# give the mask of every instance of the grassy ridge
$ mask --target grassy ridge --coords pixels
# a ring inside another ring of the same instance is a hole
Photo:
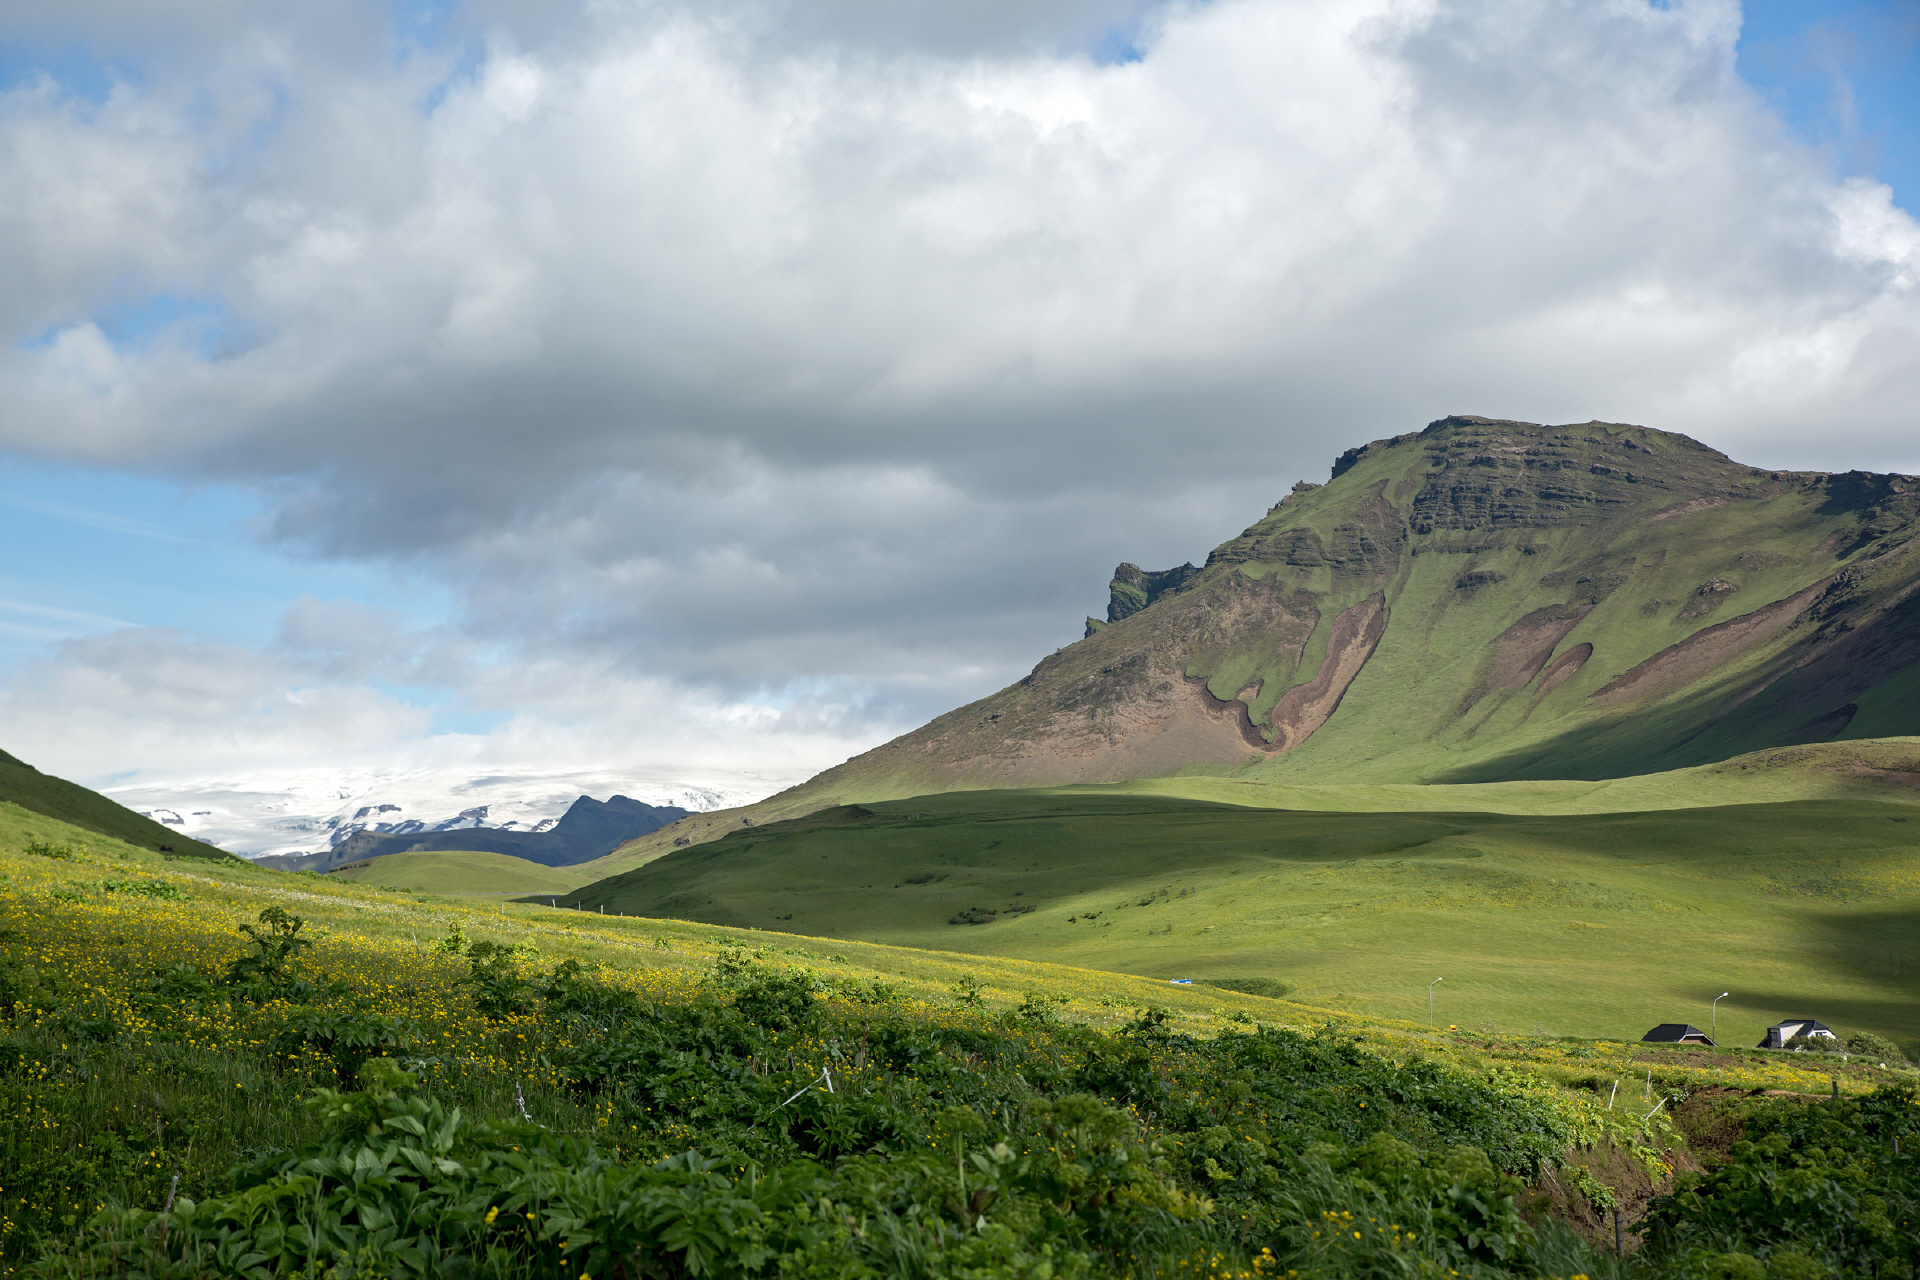
[[[1243,778],[1182,776],[1115,783],[1097,790],[1213,801],[1254,808],[1355,812],[1477,812],[1544,816],[1625,813],[1812,800],[1871,803],[1920,804],[1920,738],[1893,738],[1766,749],[1708,765],[1601,780],[1565,779],[1449,784],[1286,784]]]
[[[594,908],[1082,966],[1163,978],[1268,977],[1286,982],[1307,1002],[1377,1017],[1425,1020],[1428,982],[1440,976],[1439,1016],[1455,1024],[1628,1038],[1661,1021],[1708,1022],[1708,999],[1728,989],[1717,1019],[1730,1042],[1753,1044],[1782,1016],[1811,1016],[1914,1043],[1920,1027],[1920,813],[1911,801],[1814,800],[1601,814],[1351,813],[1259,809],[1086,787],[1058,792],[974,791],[844,808],[739,832],[587,887],[568,900]]]
[[[169,829],[79,785],[46,774],[0,750],[0,801],[91,832],[156,852],[169,846],[176,856],[215,859],[231,859],[233,855]]]

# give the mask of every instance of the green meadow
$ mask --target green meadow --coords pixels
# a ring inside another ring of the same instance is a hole
[[[1365,1016],[1426,1022],[1430,982],[1439,1023],[1520,1033],[1635,1038],[1660,1021],[1710,1025],[1712,996],[1723,1041],[1752,1045],[1781,1017],[1806,1016],[1915,1043],[1920,1035],[1920,806],[1910,787],[1772,769],[1723,779],[1722,797],[1751,792],[1752,802],[1654,808],[1673,791],[1659,780],[1437,788],[1274,788],[1261,799],[1299,803],[1310,789],[1324,809],[1254,807],[1262,789],[1204,778],[1046,791],[971,792],[846,807],[737,832],[596,883],[563,900],[592,909],[1061,964],[1160,979],[1279,981],[1299,1001]],[[1402,791],[1434,803],[1504,799],[1509,810],[1414,808]],[[1625,811],[1525,812],[1599,805],[1608,786]],[[1831,787],[1857,790],[1843,798],[1772,798]]]
[[[1358,1016],[1251,982],[1185,985],[1073,964],[839,940],[775,931],[419,893],[147,849],[0,802],[0,1276],[93,1276],[750,1277],[947,1279],[1452,1276],[1678,1280],[1709,1274],[1890,1276],[1910,1269],[1915,1214],[1913,1069],[1860,1056],[1729,1050],[1485,1031]],[[1398,856],[1462,820],[1452,815],[1297,815],[1157,798],[1076,796],[1049,800],[1058,829],[1103,822],[1110,844],[1128,829],[1313,817],[1328,866]],[[961,810],[819,816],[812,831],[1003,829],[997,854],[1033,822],[949,797]],[[1788,1168],[1821,1191],[1807,1214],[1747,1222],[1737,1190]],[[1683,1171],[1717,1166],[1738,1133],[1778,1135],[1735,1150],[1726,1193],[1656,1201]],[[922,840],[927,892],[999,864]],[[1062,928],[1121,935],[1106,916],[1180,908],[1178,886],[1147,904],[1107,907]],[[947,935],[974,938],[1040,921],[1039,909]]]
[[[508,855],[479,851],[423,851],[387,855],[342,867],[328,873],[332,879],[413,892],[464,895],[494,895],[565,894],[588,883],[592,878],[569,867],[551,867]]]

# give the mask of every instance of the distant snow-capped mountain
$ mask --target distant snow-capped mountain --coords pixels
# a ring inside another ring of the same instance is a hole
[[[718,785],[637,779],[629,775],[595,771],[544,773],[355,770],[326,775],[263,773],[138,785],[104,791],[119,803],[196,839],[248,856],[315,851],[335,847],[361,831],[399,835],[477,828],[538,832],[551,829],[578,796],[624,794],[647,804],[703,811],[749,803],[787,785],[787,780],[737,778]]]

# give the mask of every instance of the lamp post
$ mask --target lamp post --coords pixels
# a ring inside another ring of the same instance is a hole
[[[1429,1019],[1430,1029],[1434,1028],[1434,996],[1433,987],[1438,982],[1444,980],[1444,978],[1435,978],[1429,985]]]
[[[1729,992],[1723,992],[1719,997],[1715,997],[1710,1006],[1710,1037],[1717,1042],[1717,1003],[1719,998],[1727,998]]]

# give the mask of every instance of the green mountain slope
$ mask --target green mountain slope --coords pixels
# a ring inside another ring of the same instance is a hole
[[[1438,782],[1617,777],[1697,764],[1772,745],[1920,733],[1920,560],[1914,554],[1920,480],[1858,474],[1834,476],[1756,471],[1681,436],[1605,423],[1558,428],[1460,417],[1343,456],[1329,485],[1296,492],[1171,589],[1133,591],[1145,606],[1127,613],[1115,584],[1116,621],[1041,662],[1026,680],[815,778],[810,793],[868,797],[986,786],[1030,786],[1199,772],[1284,782]]]
[[[1103,969],[1158,978],[1281,980],[1306,1002],[1377,1016],[1424,1019],[1426,984],[1444,976],[1442,1017],[1457,1024],[1634,1038],[1659,1021],[1706,1021],[1706,999],[1732,989],[1718,1016],[1744,1037],[1785,1016],[1821,1016],[1914,1042],[1920,1023],[1920,794],[1886,777],[1840,799],[1793,799],[1608,813],[1329,812],[1243,807],[1115,787],[960,792],[830,809],[685,849],[562,898],[586,908]],[[1820,782],[1815,770],[1783,767],[1780,778],[1758,769],[1756,797]]]
[[[1288,785],[1624,778],[1718,761],[1767,747],[1920,735],[1920,478],[1853,472],[1835,475],[1756,470],[1680,435],[1613,423],[1557,427],[1457,416],[1341,455],[1326,486],[1301,485],[1198,569],[1117,571],[1107,623],[1041,661],[1025,679],[752,807],[687,818],[596,863],[607,867],[827,806],[969,789],[1198,776]]]
[[[0,750],[0,799],[27,810],[149,850],[170,852],[185,857],[227,859],[233,855],[180,834],[84,787],[44,773]]]

